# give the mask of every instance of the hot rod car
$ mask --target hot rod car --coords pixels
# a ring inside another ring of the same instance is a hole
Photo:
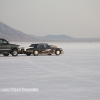
[[[39,54],[46,54],[50,55],[54,54],[58,55],[63,54],[63,49],[61,48],[56,48],[58,47],[53,45],[49,45],[46,43],[40,43],[38,44],[32,44],[27,48],[22,48],[22,52],[28,56],[30,56],[32,53],[35,57],[36,56]]]

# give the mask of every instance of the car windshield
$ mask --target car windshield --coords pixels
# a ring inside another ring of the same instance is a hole
[[[38,48],[37,47],[38,44],[31,44],[30,47]]]

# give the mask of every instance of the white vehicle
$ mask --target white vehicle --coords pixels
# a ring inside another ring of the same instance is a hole
[[[33,47],[20,47],[20,51],[19,54],[23,54],[28,50],[26,49],[35,48]]]

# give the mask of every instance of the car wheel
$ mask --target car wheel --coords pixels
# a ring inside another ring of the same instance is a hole
[[[28,56],[29,56],[32,54],[30,53],[25,54]]]
[[[36,50],[34,51],[33,52],[34,56],[36,56],[40,53]]]
[[[55,54],[58,55],[60,55],[60,50],[56,50]]]
[[[9,56],[9,54],[2,54],[5,56]]]
[[[17,49],[13,49],[12,52],[12,56],[17,56],[18,54],[18,50]]]

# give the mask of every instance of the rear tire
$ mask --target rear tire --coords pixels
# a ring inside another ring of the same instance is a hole
[[[9,54],[2,54],[5,56],[9,56]]]
[[[34,53],[33,54],[34,56],[38,56],[39,52],[36,50],[32,52]]]
[[[17,56],[18,54],[18,50],[17,49],[13,49],[12,52],[12,56]]]

